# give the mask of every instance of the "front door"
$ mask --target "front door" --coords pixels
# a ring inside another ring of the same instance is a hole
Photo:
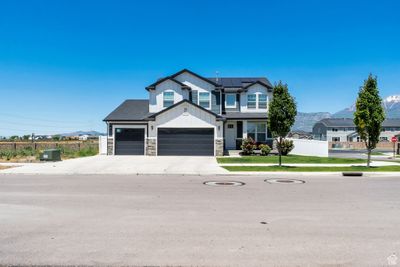
[[[226,149],[236,149],[236,137],[237,131],[236,129],[237,125],[236,121],[233,122],[229,121],[225,124],[225,143]]]

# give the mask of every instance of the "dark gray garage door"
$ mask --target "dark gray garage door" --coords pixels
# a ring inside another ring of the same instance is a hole
[[[115,155],[144,155],[144,129],[119,128],[117,128],[115,134],[116,134],[115,139],[116,140],[115,147]]]
[[[158,128],[158,155],[174,155],[183,156],[187,155],[200,156],[214,156],[214,128],[188,128],[184,129],[170,128]]]

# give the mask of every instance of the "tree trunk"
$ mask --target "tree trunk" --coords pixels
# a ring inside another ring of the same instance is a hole
[[[371,149],[368,149],[367,164],[368,169],[370,167],[371,155],[371,151],[372,153]]]
[[[281,149],[282,139],[283,138],[279,137],[278,149],[279,159],[279,166],[280,168],[282,164],[281,155]]]

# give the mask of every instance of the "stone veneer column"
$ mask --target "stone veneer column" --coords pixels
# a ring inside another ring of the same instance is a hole
[[[108,138],[107,141],[107,155],[113,155],[114,139],[112,138]]]
[[[154,138],[146,138],[146,155],[151,156],[156,156],[156,141],[158,141]]]
[[[220,138],[219,139],[215,139],[215,155],[218,156],[223,156],[224,154],[224,139]]]

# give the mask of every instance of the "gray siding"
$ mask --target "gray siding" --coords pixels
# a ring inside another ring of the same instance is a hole
[[[192,90],[191,93],[191,99],[192,103],[198,104],[198,91],[196,90]]]
[[[226,108],[225,105],[225,94],[223,94],[223,100],[222,98],[223,106],[223,111],[228,112],[236,112],[240,111],[240,95],[238,94],[236,94],[236,107],[234,108]]]
[[[221,113],[220,106],[221,106],[220,92],[214,91],[212,91],[211,98],[211,111],[217,114],[219,114]]]

